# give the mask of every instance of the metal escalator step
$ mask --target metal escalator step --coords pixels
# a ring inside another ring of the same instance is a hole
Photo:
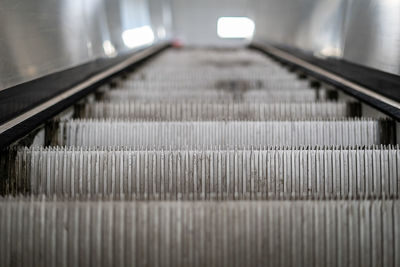
[[[0,201],[0,266],[174,266],[328,266],[400,266],[400,257],[398,250],[400,243],[400,201],[306,201],[288,202],[284,201],[256,202],[59,202],[52,202],[12,199]]]
[[[384,119],[380,120],[370,119],[313,120],[285,121],[267,121],[263,122],[245,121],[212,121],[178,122],[161,122],[147,121],[141,122],[125,120],[103,119],[99,120],[87,119],[78,119],[59,122],[58,145],[77,146],[137,146],[172,149],[190,147],[219,146],[223,148],[236,146],[255,147],[273,145],[368,145],[393,144],[393,121]]]
[[[176,81],[182,79],[205,80],[232,79],[238,78],[243,79],[261,80],[270,81],[280,81],[291,80],[296,81],[296,74],[288,72],[286,69],[272,66],[254,67],[249,67],[245,68],[237,66],[220,68],[203,66],[199,67],[191,67],[182,67],[167,69],[156,68],[146,69],[140,71],[130,77],[131,80],[139,80],[144,78],[148,81],[159,81],[163,80],[170,81]]]
[[[104,94],[104,100],[113,101],[126,101],[149,100],[157,101],[158,100],[182,100],[203,101],[205,102],[218,100],[233,101],[250,101],[265,102],[269,103],[274,102],[310,102],[320,100],[325,100],[329,98],[329,91],[322,90],[318,91],[317,90],[307,89],[276,91],[257,90],[243,91],[213,90],[209,89],[199,90],[171,90],[161,89],[153,90],[143,89],[131,90],[117,89],[109,91]]]
[[[199,120],[249,120],[262,121],[274,119],[295,119],[318,118],[341,118],[357,116],[361,115],[361,107],[359,103],[349,102],[317,102],[313,103],[295,102],[272,103],[250,102],[229,102],[223,101],[214,103],[199,101],[137,101],[130,102],[97,102],[88,104],[83,107],[81,112],[80,117],[85,118],[110,118],[169,121],[174,120],[182,121]]]
[[[154,80],[127,80],[119,82],[119,88],[129,90],[145,89],[150,90],[156,89],[183,90],[193,90],[219,88],[227,88],[227,85],[231,84],[239,87],[241,86],[247,89],[280,90],[290,90],[292,91],[302,89],[311,89],[307,81],[292,79],[277,80],[249,79],[240,79],[236,78],[226,79],[218,78],[220,79],[207,79],[202,77],[194,79],[195,78],[185,77],[185,78],[169,80],[164,79]]]
[[[15,162],[15,181],[10,181],[8,193],[12,194],[23,193],[29,195],[45,195],[49,197],[80,199],[171,200],[244,200],[289,199],[353,199],[398,198],[400,189],[399,173],[400,165],[400,147],[372,147],[343,148],[339,147],[297,148],[274,148],[234,150],[185,150],[173,151],[139,150],[124,148],[40,148],[26,148],[18,151]]]

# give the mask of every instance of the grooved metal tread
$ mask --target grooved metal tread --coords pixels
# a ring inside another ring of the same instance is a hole
[[[217,202],[53,202],[13,199],[0,201],[0,266],[197,266],[308,266],[399,266],[400,262],[400,201],[319,201]]]
[[[136,90],[117,89],[109,91],[104,94],[104,99],[108,101],[145,100],[176,100],[178,99],[182,101],[192,100],[211,101],[220,100],[231,101],[243,101],[264,102],[268,103],[277,102],[290,102],[301,101],[306,102],[329,99],[328,98],[326,91],[319,91],[307,89],[301,89],[294,91],[269,91],[253,90],[245,92],[241,91],[232,92],[224,90],[175,90],[176,89],[168,90],[163,89],[151,90],[146,89]]]
[[[203,101],[186,101],[184,102],[159,100],[161,101],[151,101],[97,102],[85,105],[81,110],[80,117],[85,118],[110,118],[146,120],[162,120],[166,121],[183,120],[247,120],[262,121],[274,119],[295,119],[318,118],[342,118],[360,115],[361,108],[358,103],[350,102],[291,102],[273,103],[251,102],[232,102],[224,101],[211,103]]]
[[[213,146],[227,147],[240,146],[295,145],[367,145],[390,144],[393,137],[393,124],[392,120],[360,119],[321,120],[277,121],[217,121],[165,122],[147,121],[139,122],[135,121],[106,119],[106,120],[78,119],[74,120],[62,121],[59,124],[58,145],[91,146],[138,146],[164,148],[175,148]]]
[[[159,200],[230,200],[307,199],[350,199],[399,198],[400,188],[400,151],[398,146],[372,147],[351,147],[283,148],[275,147],[255,149],[225,150],[170,150],[164,151],[122,148],[81,148],[77,147],[31,148],[20,149],[17,153],[15,165],[16,182],[8,185],[9,194],[45,195],[49,197],[72,199],[102,199]]]

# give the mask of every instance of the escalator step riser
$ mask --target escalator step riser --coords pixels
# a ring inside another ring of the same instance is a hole
[[[342,199],[387,198],[399,197],[400,185],[398,180],[400,168],[400,154],[399,147],[386,147],[348,148],[286,149],[274,148],[255,150],[221,151],[217,150],[199,151],[152,151],[111,148],[107,149],[63,148],[28,148],[18,151],[15,168],[16,176],[15,181],[9,183],[9,193],[20,193],[62,198],[98,199],[163,200],[244,200],[287,199]]]
[[[252,103],[254,102],[242,103],[229,102],[213,103],[196,101],[188,102],[176,102],[157,101],[151,102],[139,101],[133,102],[112,103],[104,102],[99,102],[88,104],[84,107],[80,115],[83,118],[120,118],[125,119],[134,118],[138,120],[180,121],[203,120],[245,120],[264,121],[274,119],[296,119],[319,118],[340,118],[356,116],[360,115],[361,108],[359,104],[355,103],[337,102],[295,103]]]
[[[242,91],[214,90],[171,90],[163,89],[151,90],[147,89],[129,90],[118,89],[109,91],[104,94],[104,100],[113,101],[126,101],[149,100],[157,101],[160,100],[168,100],[172,101],[181,100],[201,101],[205,102],[212,101],[233,101],[264,102],[268,103],[275,102],[311,102],[319,100],[325,100],[329,99],[329,91],[323,90],[318,91],[309,89],[301,89],[294,91],[264,91],[260,90]]]
[[[258,79],[241,79],[243,80],[235,79],[204,79],[205,78],[191,79],[186,77],[186,78],[170,80],[161,79],[151,80],[139,80],[139,78],[135,79],[124,80],[120,82],[120,86],[124,89],[132,90],[139,89],[178,89],[182,90],[187,89],[196,90],[208,88],[219,88],[222,82],[223,83],[243,81],[243,84],[247,85],[247,89],[279,90],[289,90],[310,89],[307,81],[290,80],[274,81]]]
[[[400,243],[400,201],[294,202],[226,202],[222,203],[186,202],[41,202],[16,200],[0,202],[0,266],[172,266],[328,266],[400,266],[400,257],[398,250]]]
[[[223,148],[236,146],[255,147],[273,145],[367,145],[392,144],[393,121],[387,120],[350,120],[336,120],[324,121],[320,120],[300,121],[268,121],[264,122],[242,121],[217,121],[209,122],[205,121],[193,122],[141,122],[117,120],[72,120],[60,122],[57,136],[59,145],[76,146],[137,146],[172,149],[190,147],[219,146]]]
[[[295,82],[299,82],[301,80],[296,80],[296,75],[284,69],[273,67],[250,67],[246,68],[236,67],[227,67],[221,68],[209,67],[190,67],[189,68],[181,67],[173,69],[167,69],[153,68],[143,70],[131,76],[134,80],[135,78],[139,79],[145,77],[150,81],[161,81],[159,80],[173,81],[181,79],[208,80],[229,79],[233,78],[261,80],[269,81],[292,80]]]

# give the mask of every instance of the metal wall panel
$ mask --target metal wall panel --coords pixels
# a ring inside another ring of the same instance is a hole
[[[320,57],[333,57],[394,74],[400,75],[400,0],[339,0],[335,1],[327,0],[254,0],[253,2],[256,7],[256,32],[255,39],[261,42],[266,41],[300,49]]]
[[[347,0],[341,0],[336,1],[326,0],[317,1],[313,0],[285,1],[287,0],[279,1],[270,0],[266,2],[260,0],[258,3],[260,7],[257,11],[256,20],[257,27],[255,39],[256,39],[294,47],[311,52],[317,56],[325,57],[330,56],[340,57],[343,52],[343,45],[344,23],[347,10]]]
[[[349,9],[347,19],[346,35],[344,37],[344,53],[343,58],[349,61],[390,72],[396,74],[400,74],[400,0],[353,0],[349,2]]]
[[[37,1],[25,0],[0,0],[0,90],[58,71],[62,70],[103,57],[112,57],[131,50],[123,42],[122,33],[126,30],[147,25],[159,28],[165,22],[170,23],[168,8],[168,1],[156,0],[44,0]],[[158,36],[166,38],[170,33],[162,35],[155,34],[156,40]],[[164,31],[170,31],[169,25]],[[154,27],[153,31],[158,31]]]
[[[171,2],[168,0],[149,0],[149,7],[151,24],[156,38],[161,39],[170,38],[172,35],[172,23]]]

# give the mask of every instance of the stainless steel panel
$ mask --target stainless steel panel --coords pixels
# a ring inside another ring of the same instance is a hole
[[[347,24],[344,47],[344,59],[353,62],[385,71],[396,74],[400,74],[400,0],[353,0],[349,1],[349,10],[347,18]]]
[[[123,42],[122,33],[126,30],[147,25],[153,26],[153,19],[159,27],[168,18],[157,19],[162,14],[168,14],[168,5],[155,5],[150,10],[148,0],[50,0],[31,1],[27,0],[0,0],[0,90],[61,70],[69,68],[98,58],[115,56],[119,53],[131,50]],[[164,29],[169,31],[170,27]],[[154,15],[150,16],[151,11]]]
[[[358,64],[395,74],[400,74],[400,0],[340,0],[336,1],[326,0],[299,0],[295,1],[289,0],[254,0],[253,7],[256,11],[256,32],[255,37],[257,41],[266,41],[298,48],[321,57],[335,57]]]
[[[149,7],[151,22],[152,27],[156,38],[162,40],[166,38],[170,38],[172,34],[172,21],[171,4],[170,0],[149,0]]]
[[[73,65],[79,62],[84,62],[89,60],[89,43],[85,34],[85,28],[87,25],[84,20],[83,11],[83,7],[78,5],[78,1],[54,1],[50,0],[36,1],[12,1],[2,0],[0,3],[1,7],[0,12],[0,52],[0,64],[1,82],[0,87],[5,88],[14,84],[38,77],[47,73],[56,71],[67,66]]]
[[[335,1],[327,0],[316,1],[314,0],[289,1],[281,1],[269,0],[267,4],[263,1],[258,2],[261,7],[258,11],[256,17],[256,39],[266,40],[274,43],[283,44],[296,47],[313,53],[318,56],[333,56],[338,57],[342,56],[343,44],[342,38],[343,34],[343,23],[347,7],[346,0]]]

